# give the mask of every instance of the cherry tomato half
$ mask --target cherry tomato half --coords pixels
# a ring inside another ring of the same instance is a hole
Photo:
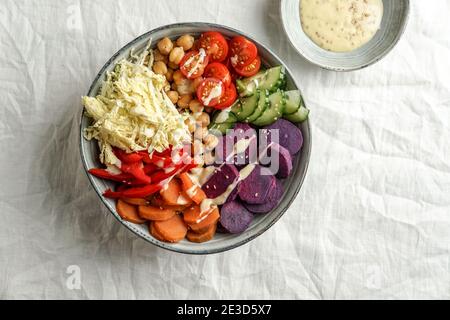
[[[198,51],[191,51],[184,56],[180,63],[180,69],[184,76],[190,79],[194,79],[199,77],[203,75],[205,69],[208,64],[209,60],[208,56],[205,51],[206,50],[201,49]]]
[[[247,66],[253,62],[257,58],[258,54],[258,50],[255,44],[242,36],[237,36],[232,39],[230,43],[231,58],[231,63],[233,67],[242,69],[242,68]]]
[[[205,77],[210,78],[208,77],[216,78],[220,80],[224,83],[225,87],[228,87],[231,83],[232,79],[231,78],[231,74],[228,68],[223,64],[218,62],[213,62],[215,63],[210,63],[206,68],[204,73]]]
[[[213,108],[221,110],[228,108],[235,102],[238,97],[236,88],[234,84],[231,84],[226,90],[224,95],[220,100],[218,104]]]
[[[228,55],[229,47],[227,42],[223,35],[218,32],[207,32],[202,34],[199,40],[199,44],[200,48],[204,48],[210,56],[212,61],[221,62],[225,60]]]
[[[235,68],[235,72],[244,77],[251,77],[255,75],[260,71],[261,65],[261,60],[259,56],[252,62],[252,63],[245,67],[241,68]]]
[[[224,95],[226,90],[223,82],[218,79],[214,78],[206,78],[200,85],[197,90],[197,98],[203,105],[208,107],[212,107],[216,106]]]

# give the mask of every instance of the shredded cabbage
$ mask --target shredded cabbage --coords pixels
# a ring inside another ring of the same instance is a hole
[[[166,82],[164,76],[155,74],[150,68],[144,65],[146,60],[152,65],[152,53],[148,45],[141,55],[137,56],[132,52],[130,60],[120,60],[112,72],[108,72],[99,94],[95,97],[83,97],[82,102],[89,117],[93,119],[93,124],[85,130],[84,135],[87,140],[97,139],[101,150],[100,161],[105,164],[116,165],[120,162],[112,151],[112,147],[117,147],[130,153],[145,150],[162,152],[171,146],[178,147],[187,142],[191,142],[191,136],[185,123],[186,115],[181,115],[164,91]]]

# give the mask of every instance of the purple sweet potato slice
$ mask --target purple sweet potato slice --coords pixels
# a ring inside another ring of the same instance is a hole
[[[214,199],[220,196],[226,192],[228,187],[232,184],[237,180],[239,176],[239,172],[234,165],[228,164],[224,164],[216,169],[214,173],[211,177],[202,188],[206,194],[209,199]]]
[[[221,214],[220,223],[223,228],[230,233],[235,234],[241,233],[248,229],[253,220],[253,214],[246,209],[242,204],[236,201],[233,201],[222,206],[221,210]]]
[[[248,124],[238,123],[233,130],[219,140],[219,144],[216,148],[216,160],[220,163],[224,163],[224,162],[237,165],[245,165],[251,162],[256,162],[257,158],[257,137],[256,130],[250,127]],[[245,140],[248,142],[243,142]]]
[[[241,183],[239,187],[239,196],[241,200],[247,203],[252,204],[264,204],[270,192],[272,192],[275,187],[276,179],[267,168],[257,165],[250,175],[243,181]]]
[[[244,203],[244,206],[251,212],[257,214],[265,214],[270,212],[277,207],[281,200],[283,196],[284,192],[284,188],[282,184],[279,180],[277,180],[275,190],[272,191],[269,195],[264,204],[257,205]]]
[[[270,171],[280,179],[288,178],[292,172],[293,168],[293,161],[292,157],[290,153],[287,149],[276,143],[271,143],[267,149],[260,153],[260,163],[263,165],[268,166]]]
[[[262,129],[262,136],[267,136],[268,141],[266,145],[272,142],[275,142],[279,144],[288,150],[292,155],[296,155],[301,149],[303,145],[303,136],[301,130],[295,125],[289,121],[284,119],[279,119],[273,124]],[[271,133],[275,131],[273,130],[278,130],[279,135],[279,139],[276,139],[276,135]],[[280,140],[276,141],[275,140]]]

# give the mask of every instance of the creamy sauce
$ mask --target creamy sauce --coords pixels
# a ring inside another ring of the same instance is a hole
[[[186,194],[191,198],[195,197],[197,195],[199,188],[198,186],[194,184],[193,186],[186,191]]]
[[[240,140],[235,144],[234,149],[234,154],[239,154],[243,153],[247,150],[250,145],[250,144],[253,140],[253,138],[249,139],[246,139]]]
[[[221,111],[218,115],[216,119],[216,123],[223,123],[228,120],[229,114],[231,110],[231,106],[230,108],[225,109]]]
[[[300,12],[303,30],[315,43],[324,49],[335,52],[348,52],[356,49],[364,45],[372,39],[380,27],[383,15],[383,4],[382,0],[301,0],[301,5]]]
[[[178,195],[180,196],[178,197],[176,203],[179,205],[188,205],[190,202],[187,198],[182,195]]]
[[[214,86],[214,87],[210,92],[208,96],[203,100],[204,105],[209,105],[213,99],[218,98],[222,96],[222,90],[223,90],[221,86]]]
[[[163,170],[165,174],[168,174],[172,172],[177,168],[175,167],[171,166],[173,167],[168,167],[164,169]]]

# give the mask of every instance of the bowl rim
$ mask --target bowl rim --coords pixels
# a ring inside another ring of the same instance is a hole
[[[296,183],[296,188],[291,199],[290,198],[277,216],[259,231],[233,244],[220,248],[191,250],[175,248],[167,244],[152,239],[144,235],[139,231],[133,228],[115,214],[114,210],[111,208],[95,185],[93,177],[88,172],[89,168],[83,146],[83,119],[85,115],[84,107],[81,113],[79,129],[80,130],[79,139],[79,148],[84,171],[88,178],[91,185],[104,205],[113,216],[117,220],[128,230],[139,238],[160,248],[173,252],[189,255],[206,255],[222,253],[237,248],[246,244],[258,237],[267,231],[277,222],[278,222],[290,207],[297,197],[303,184],[307,174],[311,157],[312,143],[312,134],[309,119],[305,122],[308,128],[310,142],[307,148],[301,149],[306,152],[305,163],[305,168],[303,173]],[[242,35],[253,41],[259,46],[263,48],[272,56],[277,60],[281,61],[287,72],[292,75],[292,73],[283,61],[271,50],[266,46],[252,37],[241,31],[230,27],[218,24],[205,22],[180,22],[161,26],[145,33],[137,37],[118,50],[104,65],[97,74],[89,88],[87,96],[91,96],[97,83],[100,81],[103,74],[109,67],[123,52],[131,50],[137,43],[146,38],[151,38],[151,35],[158,32],[178,27],[197,27],[202,26],[218,29],[222,29]],[[292,80],[296,88],[300,89],[296,81],[292,76]]]
[[[394,40],[381,54],[375,57],[369,61],[360,66],[351,67],[345,68],[334,67],[324,64],[322,64],[314,60],[307,56],[303,50],[294,42],[289,32],[288,25],[289,25],[286,19],[283,8],[288,1],[295,1],[293,0],[280,0],[280,12],[283,28],[284,31],[292,47],[307,61],[314,65],[318,66],[323,69],[331,71],[340,72],[350,72],[364,69],[370,66],[375,64],[386,57],[396,46],[404,34],[409,22],[410,12],[410,0],[401,0],[406,4],[406,9],[402,25],[398,31]]]

